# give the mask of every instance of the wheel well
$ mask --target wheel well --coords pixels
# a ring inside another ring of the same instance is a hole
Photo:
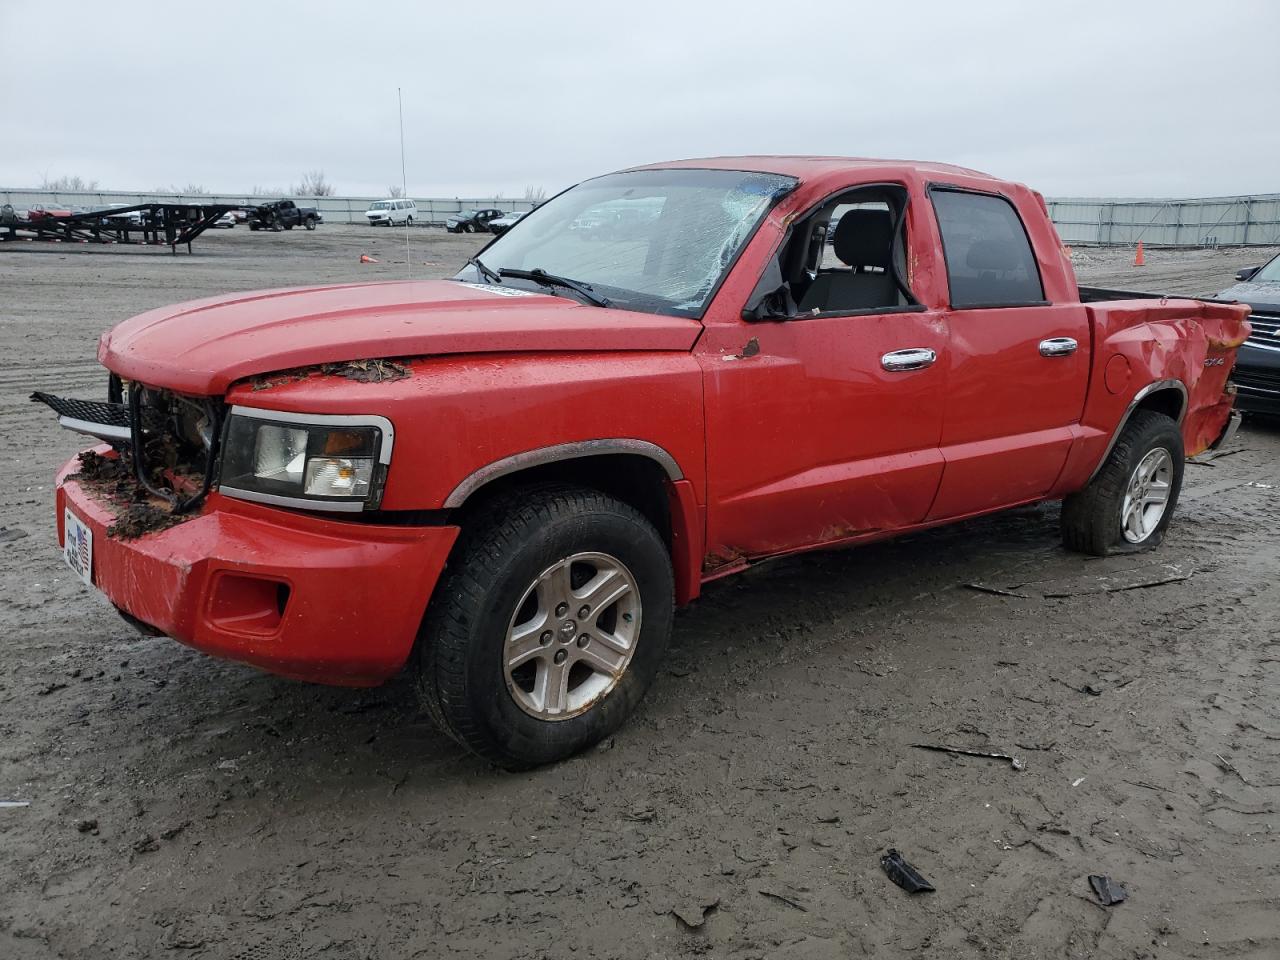
[[[1181,422],[1185,400],[1183,391],[1172,387],[1157,390],[1143,397],[1133,410],[1149,410],[1166,415],[1177,423]]]
[[[672,524],[665,469],[657,461],[639,454],[600,454],[541,464],[497,477],[472,492],[458,509],[462,524],[466,525],[466,518],[497,497],[528,486],[552,482],[568,483],[597,490],[632,506],[651,522],[670,551],[672,544]]]

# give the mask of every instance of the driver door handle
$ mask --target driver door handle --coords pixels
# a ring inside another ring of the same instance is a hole
[[[899,372],[923,369],[932,365],[937,360],[937,355],[934,350],[927,348],[908,348],[887,353],[882,356],[881,363],[883,369],[890,372]]]
[[[1072,355],[1077,349],[1078,345],[1075,339],[1068,337],[1057,337],[1044,340],[1039,343],[1039,352],[1044,357],[1060,357]]]

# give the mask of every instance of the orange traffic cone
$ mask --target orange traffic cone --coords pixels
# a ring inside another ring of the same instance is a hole
[[[378,263],[380,262],[376,259],[364,254],[361,254],[359,262],[362,264]]]
[[[1133,266],[1144,266],[1145,264],[1144,250],[1142,241],[1138,241]]]

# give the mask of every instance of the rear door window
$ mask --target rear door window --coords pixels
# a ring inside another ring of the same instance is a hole
[[[1012,204],[1003,197],[935,187],[930,192],[942,237],[949,282],[951,306],[957,309],[1045,304],[1042,282],[1035,257],[1024,226]]]

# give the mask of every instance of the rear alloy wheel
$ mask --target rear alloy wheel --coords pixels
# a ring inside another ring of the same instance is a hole
[[[313,217],[307,217],[304,223],[305,229],[309,231],[315,230],[317,220]]]
[[[1166,513],[1172,489],[1172,462],[1170,452],[1161,446],[1150,451],[1133,471],[1122,504],[1121,530],[1125,541],[1132,544],[1142,544],[1158,529]]]
[[[1099,556],[1153,548],[1161,543],[1176,506],[1184,471],[1184,445],[1176,422],[1164,414],[1149,410],[1138,410],[1125,426],[1106,461],[1085,489],[1064,499],[1061,517],[1061,528],[1064,544],[1070,549]]]
[[[432,599],[418,644],[418,686],[425,706],[439,726],[470,750],[510,769],[521,769],[566,758],[617,730],[637,705],[663,661],[674,610],[672,567],[663,539],[646,518],[630,506],[594,490],[550,484],[495,501],[465,524],[463,534]]]

